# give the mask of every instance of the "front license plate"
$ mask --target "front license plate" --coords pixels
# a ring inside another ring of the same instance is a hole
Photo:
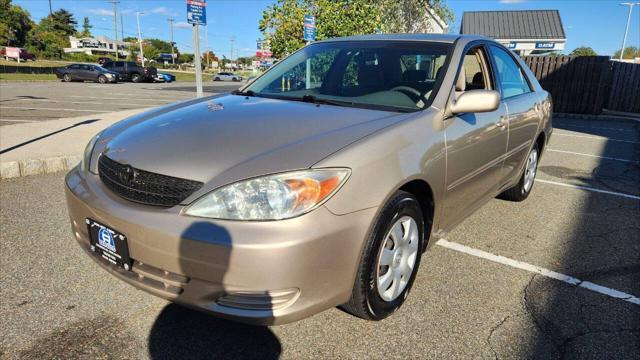
[[[126,270],[130,270],[131,266],[131,262],[129,255],[127,240],[125,235],[117,231],[95,221],[91,219],[86,219],[87,224],[90,237],[91,249],[93,251],[105,260]]]

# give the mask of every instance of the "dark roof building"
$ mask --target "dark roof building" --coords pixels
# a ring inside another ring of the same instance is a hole
[[[524,55],[543,53],[553,51],[563,50],[566,42],[566,36],[558,10],[523,10],[521,11],[488,11],[464,12],[460,30],[460,34],[478,34],[493,38],[519,54]]]

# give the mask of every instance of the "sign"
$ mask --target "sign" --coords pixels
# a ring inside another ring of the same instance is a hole
[[[315,41],[316,37],[316,30],[315,17],[312,15],[305,15],[304,20],[304,25],[303,30],[304,36],[304,40],[307,41],[312,42],[310,41]]]
[[[206,25],[206,0],[187,0],[187,23],[194,25]]]
[[[170,53],[161,53],[160,56],[161,59],[166,60],[171,60],[172,58],[172,54]]]
[[[538,49],[554,49],[555,45],[554,43],[550,42],[538,42],[535,44],[535,48]]]
[[[517,47],[517,43],[515,42],[509,42],[511,43],[507,44],[507,48],[510,49],[515,49]]]
[[[257,50],[256,53],[256,57],[265,58],[267,58],[272,57],[272,52],[269,50]]]

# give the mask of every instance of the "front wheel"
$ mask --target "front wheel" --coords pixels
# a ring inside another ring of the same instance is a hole
[[[420,204],[414,196],[404,191],[398,191],[383,207],[365,244],[352,293],[351,298],[346,304],[340,305],[343,310],[358,317],[369,320],[381,320],[387,317],[397,310],[404,302],[408,295],[416,276],[420,261],[424,240],[424,224]]]
[[[108,80],[105,75],[100,75],[97,80],[101,84],[105,84],[109,81]]]
[[[66,82],[71,82],[71,78],[70,74],[64,74],[63,76],[63,80]]]
[[[501,199],[519,202],[525,200],[529,195],[534,185],[537,170],[539,155],[538,145],[534,144],[527,158],[523,172],[517,185],[511,188],[506,190],[498,196]]]
[[[131,75],[131,78],[132,82],[137,83],[141,82],[142,78],[140,74],[135,73]]]
[[[220,81],[222,80],[218,77],[216,77],[215,76],[214,81]]]

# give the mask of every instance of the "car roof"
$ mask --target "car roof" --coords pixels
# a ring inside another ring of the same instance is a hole
[[[426,41],[433,42],[452,43],[461,38],[469,40],[484,39],[489,39],[483,36],[473,35],[449,34],[440,34],[418,33],[413,34],[373,34],[342,37],[327,39],[318,42],[350,41],[381,41],[379,40],[388,41]]]

